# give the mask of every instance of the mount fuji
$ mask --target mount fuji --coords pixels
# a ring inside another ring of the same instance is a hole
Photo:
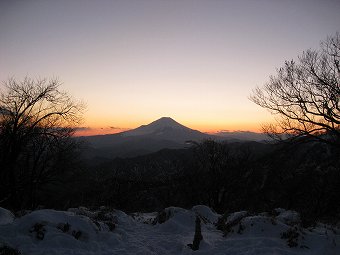
[[[210,137],[210,136],[199,131],[188,128],[169,117],[163,117],[147,125],[143,125],[135,129],[131,130],[121,133],[124,137],[149,136],[155,139],[162,140],[166,140],[175,141],[179,143],[184,143],[188,140],[200,140],[205,139]]]
[[[220,138],[217,136],[206,134],[196,130],[188,128],[169,117],[163,117],[146,125],[143,125],[135,129],[115,134],[83,137],[82,138],[89,146],[93,155],[107,158],[120,157],[131,157],[151,153],[165,148],[174,149],[184,148],[188,146],[186,141],[194,141],[198,142],[207,139],[216,139]]]

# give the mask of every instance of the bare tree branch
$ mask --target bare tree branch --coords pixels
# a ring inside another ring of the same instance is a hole
[[[276,125],[272,124],[264,126],[264,131],[271,134],[269,135],[274,138],[283,137],[289,137],[294,138],[304,136],[311,137],[322,141],[340,146],[340,72],[339,68],[340,56],[340,36],[338,32],[335,36],[329,38],[321,43],[321,48],[319,51],[313,50],[308,50],[298,57],[298,61],[286,61],[284,66],[278,69],[275,76],[270,76],[269,81],[262,87],[256,87],[249,99],[261,107],[268,109],[271,113],[276,115]]]
[[[13,78],[4,83],[4,90],[0,92],[0,161],[1,165],[0,174],[2,186],[11,188],[11,200],[17,203],[19,199],[16,193],[28,183],[33,192],[46,176],[56,174],[51,168],[51,165],[54,159],[51,155],[56,154],[62,149],[59,145],[72,136],[77,125],[80,124],[85,107],[84,103],[73,100],[66,92],[60,90],[61,83],[56,79],[31,79],[27,77],[20,82]],[[22,169],[20,165],[22,160],[25,160],[25,169]],[[14,208],[19,205],[13,205]],[[25,173],[31,171],[30,174]]]

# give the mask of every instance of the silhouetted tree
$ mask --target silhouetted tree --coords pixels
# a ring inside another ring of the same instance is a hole
[[[74,126],[80,122],[84,108],[84,104],[75,101],[66,93],[60,90],[61,83],[55,79],[51,80],[41,79],[34,80],[27,77],[21,81],[10,79],[3,83],[4,87],[0,94],[0,154],[1,168],[0,172],[1,186],[1,196],[0,201],[4,203],[9,203],[12,208],[20,208],[23,204],[22,195],[30,194],[30,201],[34,197],[37,187],[43,183],[49,182],[55,172],[57,161],[65,150],[70,149],[74,144],[70,138],[75,131]]]
[[[226,179],[230,171],[230,155],[228,147],[224,144],[211,140],[206,140],[200,143],[194,143],[194,159],[195,161],[194,166],[195,170],[192,177],[191,184],[192,189],[194,189],[194,193],[200,201],[197,202],[206,204],[218,211],[222,205],[226,191],[227,182]]]
[[[340,36],[338,32],[336,35],[322,42],[320,50],[306,50],[298,59],[298,61],[286,61],[284,66],[277,70],[276,76],[271,76],[269,82],[262,87],[256,88],[250,98],[253,102],[270,111],[277,116],[277,121],[276,125],[273,124],[264,126],[265,131],[273,137],[278,138],[312,137],[321,141],[335,145],[340,147],[340,107],[339,103],[340,99]]]

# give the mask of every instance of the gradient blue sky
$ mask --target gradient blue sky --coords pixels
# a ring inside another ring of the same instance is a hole
[[[63,84],[63,88],[75,97],[85,101],[88,108],[83,125],[92,128],[91,132],[113,132],[145,124],[163,116],[169,116],[187,126],[204,131],[231,130],[259,130],[261,123],[270,121],[271,115],[248,100],[253,88],[263,85],[271,74],[287,60],[295,58],[304,50],[319,47],[320,41],[340,30],[340,1],[330,0],[257,0],[239,1],[205,0],[127,0],[122,1],[52,0],[0,0],[0,81],[14,76],[19,79],[25,76],[36,77],[59,77]]]

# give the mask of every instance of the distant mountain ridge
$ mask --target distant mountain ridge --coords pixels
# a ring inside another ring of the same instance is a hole
[[[120,134],[124,137],[132,137],[141,136],[148,137],[151,139],[172,141],[181,144],[185,144],[189,140],[199,141],[200,140],[212,138],[213,136],[201,132],[197,130],[191,129],[177,122],[169,117],[163,117],[155,121],[154,121],[147,125],[143,125],[135,129],[123,132]]]
[[[80,138],[85,141],[89,146],[88,153],[88,157],[102,157],[106,158],[123,157],[132,157],[155,152],[164,149],[179,149],[188,147],[187,141],[192,141],[199,142],[207,139],[211,139],[221,141],[226,140],[235,141],[239,140],[258,141],[264,139],[264,135],[251,132],[224,132],[213,135],[200,132],[200,131],[189,128],[177,122],[173,119],[169,117],[163,117],[146,125],[143,125],[137,128],[119,133],[106,135],[101,135],[84,137]]]
[[[236,139],[236,140],[249,141],[263,141],[268,140],[268,136],[266,134],[262,133],[253,132],[249,131],[221,131],[214,134],[227,140]]]
[[[198,142],[207,139],[216,139],[217,136],[206,134],[196,130],[188,128],[169,117],[163,117],[155,121],[154,121],[147,125],[143,125],[135,129],[115,134],[84,137],[80,138],[88,143],[94,155],[101,157],[111,158],[114,157],[129,157],[147,154],[166,148],[175,149],[184,148],[189,146],[185,143],[189,140]]]

